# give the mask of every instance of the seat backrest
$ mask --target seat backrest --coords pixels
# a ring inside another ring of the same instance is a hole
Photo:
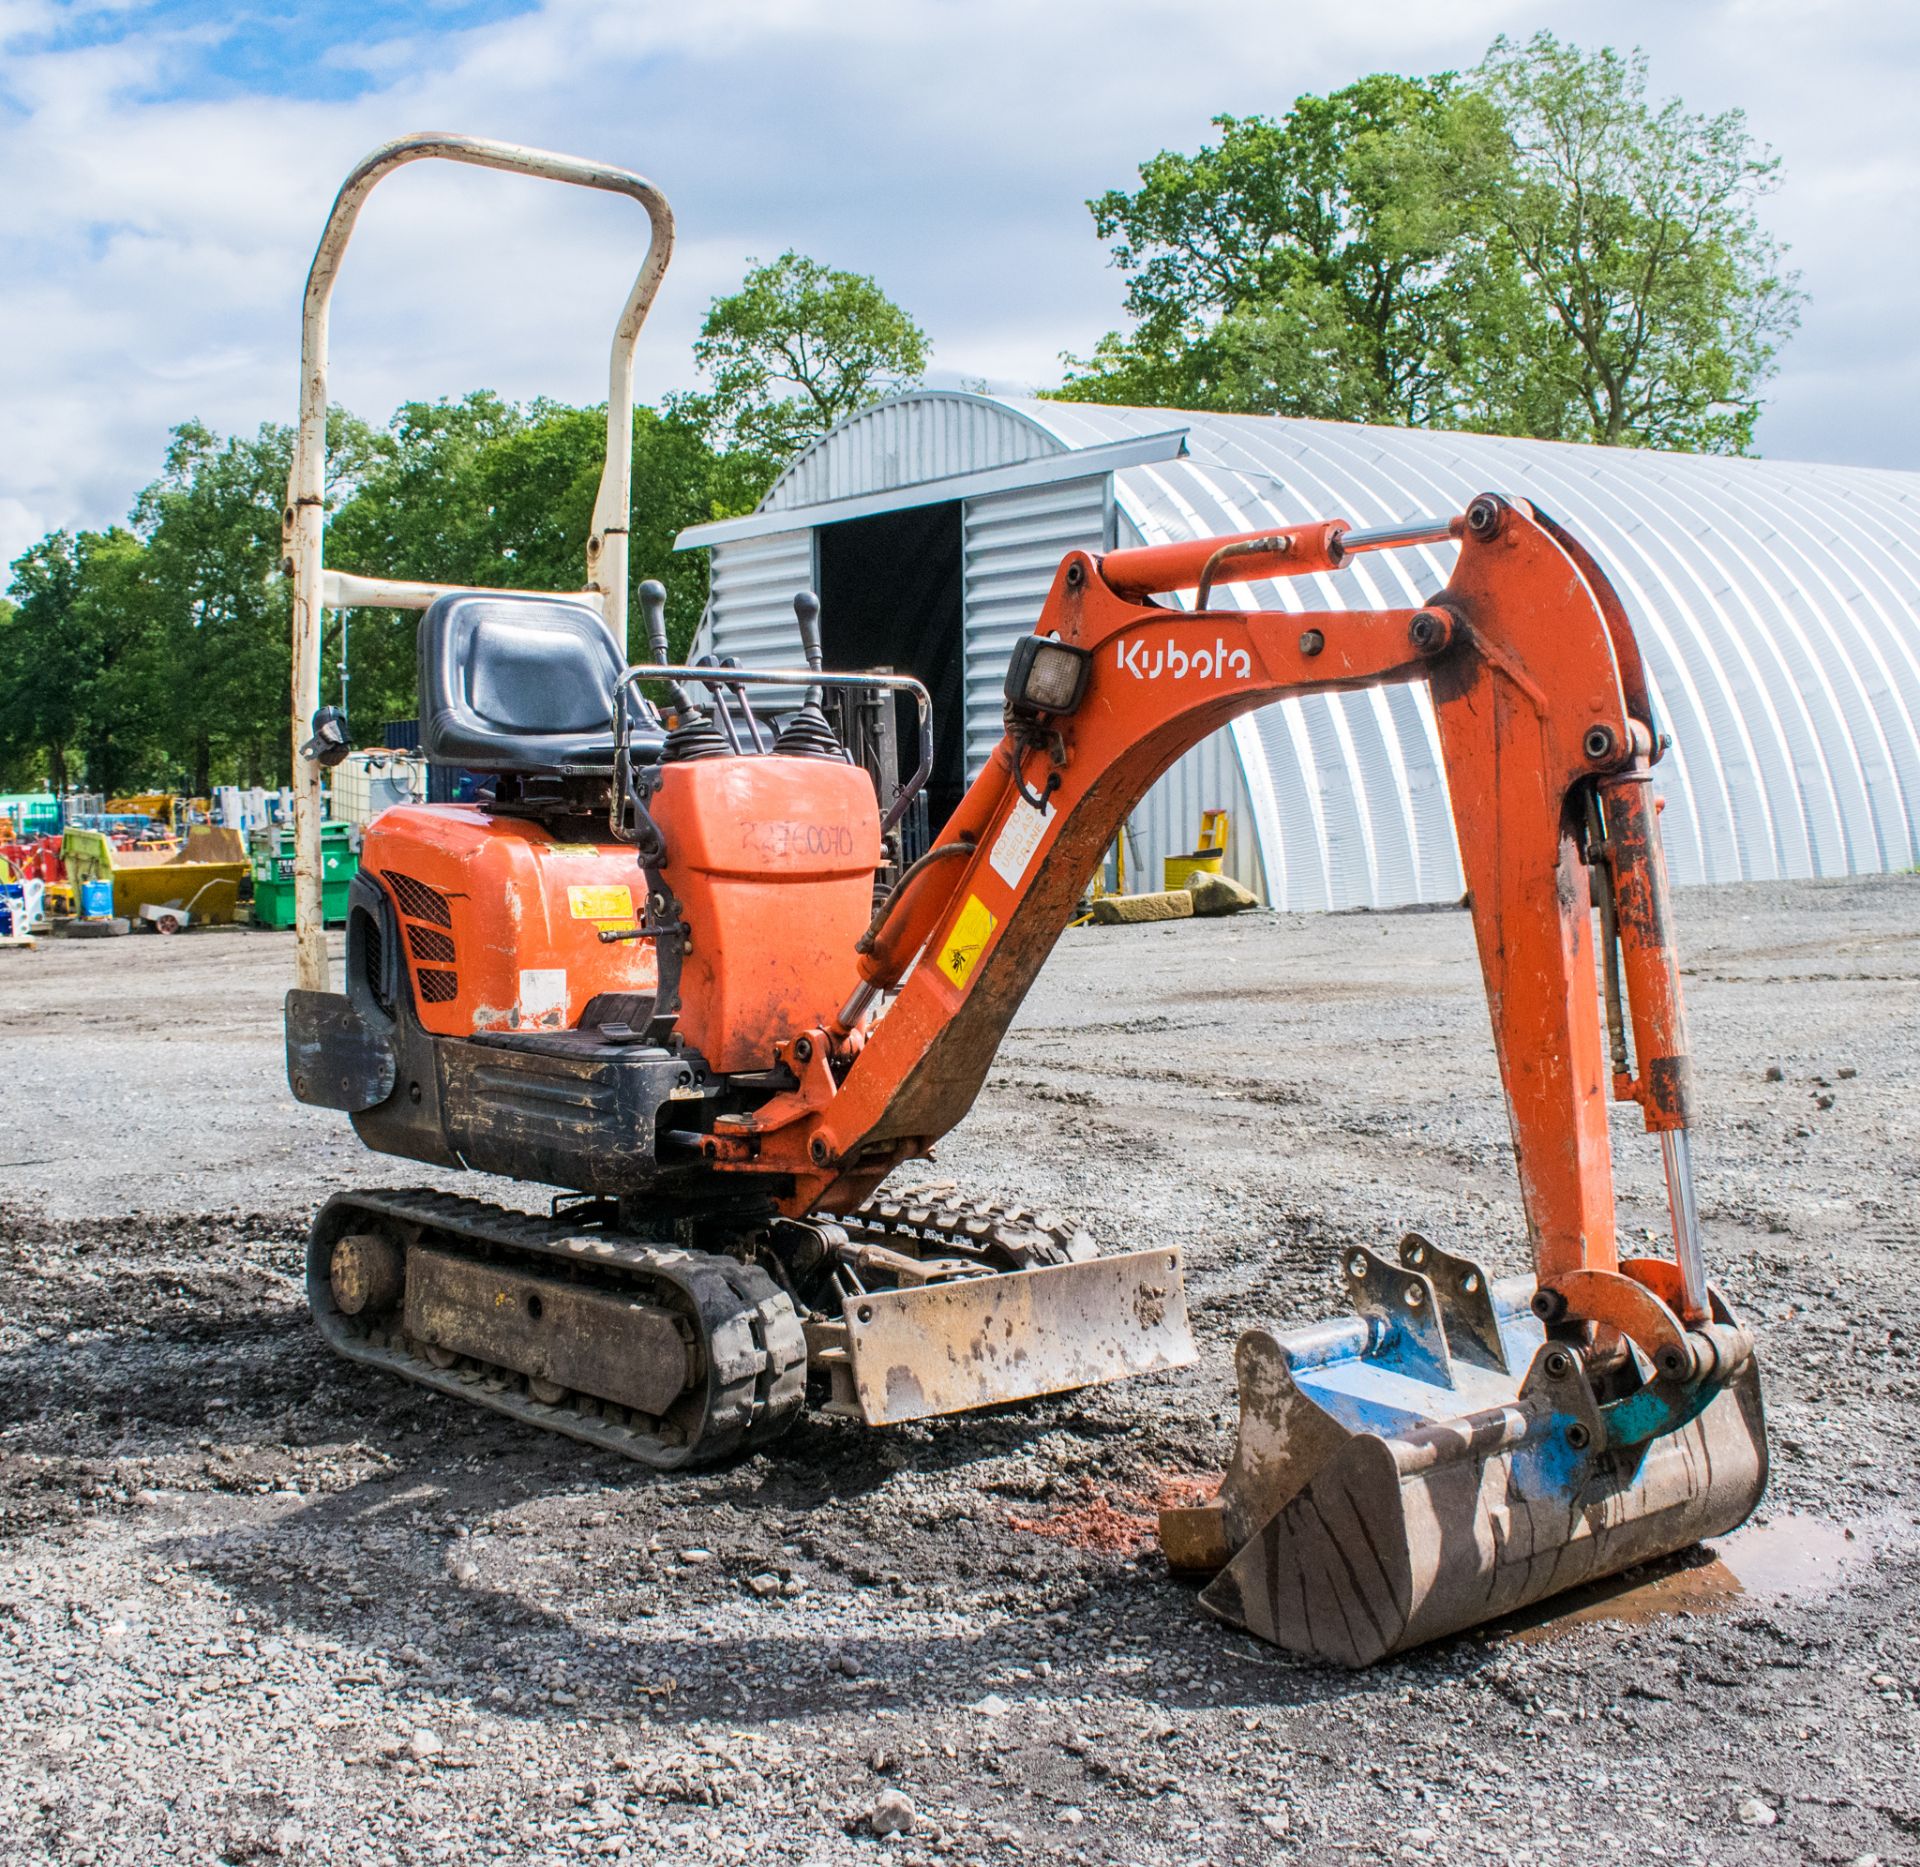
[[[588,604],[564,598],[455,592],[436,599],[423,615],[417,638],[421,751],[430,762],[498,773],[550,772],[561,767],[610,768],[612,759],[612,697],[624,660],[598,613]]]

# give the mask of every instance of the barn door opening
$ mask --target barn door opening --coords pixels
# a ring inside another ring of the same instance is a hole
[[[934,759],[923,810],[908,820],[903,859],[914,861],[957,805],[966,788],[963,611],[962,505],[956,501],[909,508],[817,528],[816,542],[823,650],[827,668],[862,672],[883,671],[912,675],[928,689],[933,707]],[[895,720],[900,779],[909,776],[918,758],[913,705],[902,699]]]

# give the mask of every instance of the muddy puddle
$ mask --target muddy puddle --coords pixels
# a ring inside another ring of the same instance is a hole
[[[1571,1628],[1602,1622],[1645,1625],[1676,1615],[1723,1612],[1738,1603],[1821,1599],[1858,1585],[1871,1574],[1876,1558],[1896,1540],[1897,1526],[1886,1519],[1839,1526],[1808,1515],[1787,1514],[1749,1525],[1663,1563],[1652,1564],[1562,1595],[1499,1624],[1495,1635],[1531,1645],[1549,1641]]]

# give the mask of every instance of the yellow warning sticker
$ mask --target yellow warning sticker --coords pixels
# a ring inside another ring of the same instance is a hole
[[[963,987],[997,924],[996,918],[977,896],[970,896],[941,945],[937,963],[955,985]]]
[[[629,922],[633,920],[632,894],[629,885],[578,884],[567,887],[571,917],[578,919]]]

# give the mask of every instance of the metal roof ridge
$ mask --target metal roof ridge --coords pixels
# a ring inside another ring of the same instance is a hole
[[[690,526],[676,536],[674,550],[701,548],[855,519],[924,504],[942,503],[1114,472],[1147,462],[1177,460],[1186,455],[1188,430],[1181,428],[1078,447],[1064,446],[1056,452],[963,475],[946,475],[803,506],[770,508],[763,505],[751,514]],[[942,489],[938,501],[923,497],[929,488]]]

